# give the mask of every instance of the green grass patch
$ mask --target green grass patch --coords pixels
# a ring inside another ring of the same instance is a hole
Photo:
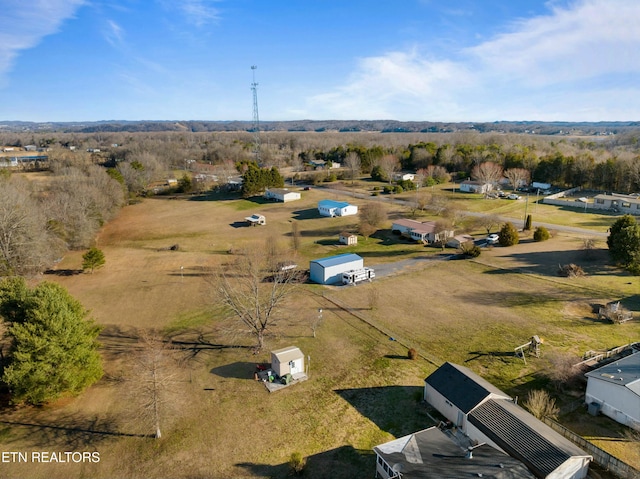
[[[200,311],[191,311],[183,313],[177,318],[168,324],[163,330],[164,334],[168,334],[185,331],[191,329],[195,329],[206,325],[212,323],[212,312],[209,310],[202,310]]]

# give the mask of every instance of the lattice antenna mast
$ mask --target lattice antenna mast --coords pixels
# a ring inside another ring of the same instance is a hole
[[[260,131],[259,116],[258,105],[257,88],[258,84],[255,78],[255,72],[258,66],[254,65],[251,66],[252,72],[252,76],[253,80],[251,86],[252,91],[253,95],[253,117],[254,153],[256,161],[259,165],[261,164],[260,151]]]

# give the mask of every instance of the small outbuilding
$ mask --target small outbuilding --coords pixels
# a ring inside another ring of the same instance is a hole
[[[266,219],[264,215],[258,214],[254,214],[248,217],[245,217],[245,221],[251,226],[262,225],[266,225]]]
[[[310,261],[310,280],[316,283],[323,284],[337,284],[342,282],[342,274],[351,270],[356,270],[364,268],[363,258],[356,254],[350,253],[343,254]]]
[[[291,374],[293,376],[300,373],[304,374],[304,355],[298,347],[292,346],[280,349],[271,352],[271,368],[279,377],[283,377],[287,374]]]
[[[272,188],[266,190],[264,194],[265,198],[270,200],[282,202],[288,202],[302,199],[301,198],[301,194],[295,191],[291,191],[285,188]]]
[[[329,217],[342,216],[354,215],[358,213],[358,208],[356,205],[352,205],[346,202],[342,202],[331,200],[321,200],[318,204],[318,208],[320,215]]]
[[[357,235],[351,233],[345,232],[341,232],[339,236],[339,243],[350,246],[351,245],[357,245],[358,240]]]

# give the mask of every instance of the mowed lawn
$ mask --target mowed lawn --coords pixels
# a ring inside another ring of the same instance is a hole
[[[609,267],[603,249],[588,261],[581,256],[579,239],[560,235],[543,244],[524,242],[516,247],[486,249],[477,261],[433,262],[369,284],[343,288],[302,285],[288,301],[267,348],[298,345],[310,360],[310,380],[273,394],[251,378],[256,362],[269,361],[268,351],[253,356],[249,340],[226,333],[211,298],[209,271],[234,259],[233,253],[244,247],[263,248],[269,240],[285,249],[291,246],[291,222],[297,220],[302,241],[295,259],[305,269],[313,258],[355,250],[372,264],[432,253],[431,249],[405,242],[393,243],[390,236],[381,233],[351,248],[335,246],[340,231],[357,229],[357,217],[320,218],[315,209],[318,200],[327,197],[320,191],[303,192],[303,201],[282,204],[235,200],[201,201],[150,199],[128,207],[101,231],[96,244],[105,252],[107,264],[93,274],[44,276],[65,286],[104,328],[105,378],[81,396],[39,409],[5,410],[0,418],[0,439],[5,450],[99,451],[100,464],[13,464],[6,467],[6,477],[162,477],[207,478],[230,477],[287,477],[289,456],[296,451],[307,457],[310,477],[372,477],[374,469],[373,445],[433,425],[420,401],[424,378],[437,367],[427,360],[406,360],[406,344],[435,361],[452,361],[466,365],[512,394],[538,383],[553,351],[570,352],[578,356],[588,349],[607,348],[638,339],[640,323],[613,325],[596,322],[589,305],[615,299],[637,302],[637,280]],[[175,384],[176,393],[167,406],[162,440],[142,436],[151,433],[132,420],[138,406],[128,395],[127,376],[140,332],[151,328],[170,333],[179,348],[184,367]],[[544,339],[541,358],[529,358],[526,365],[512,354],[515,347],[526,342],[535,333]],[[569,280],[555,276],[558,262],[582,263],[589,276]],[[266,227],[241,227],[236,223],[256,211],[268,217]],[[72,270],[80,267],[82,251],[67,255],[57,269]],[[388,335],[330,302],[331,297],[340,301]],[[323,309],[323,321],[313,339],[311,325],[319,307]],[[400,208],[388,205],[390,216],[404,214]]]

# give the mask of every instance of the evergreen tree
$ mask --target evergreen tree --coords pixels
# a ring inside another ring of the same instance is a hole
[[[82,266],[83,270],[89,270],[93,274],[94,270],[101,267],[105,264],[105,258],[103,252],[96,247],[92,247],[82,256],[83,260]]]
[[[529,213],[529,215],[527,215],[525,223],[524,230],[528,231],[531,230],[532,226],[532,217]]]
[[[519,240],[519,236],[517,230],[511,222],[506,222],[502,227],[499,233],[499,244],[502,246],[510,246],[518,244]]]
[[[33,404],[41,404],[67,394],[77,394],[99,379],[103,374],[100,356],[97,351],[98,344],[96,340],[100,330],[92,321],[86,319],[87,311],[60,285],[44,281],[30,291],[23,279],[14,277],[0,281],[0,312],[4,321],[8,324],[7,333],[12,342],[8,366],[4,370],[2,381],[10,388],[13,403],[27,402]]]
[[[640,227],[633,216],[629,215],[624,215],[611,226],[607,240],[610,256],[616,263],[622,266],[634,274],[640,274]]]

